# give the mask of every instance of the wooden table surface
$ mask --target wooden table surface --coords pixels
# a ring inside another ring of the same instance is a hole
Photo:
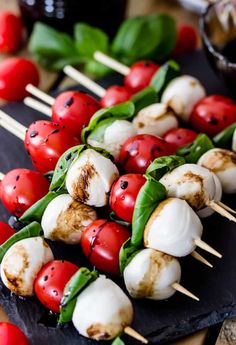
[[[142,15],[159,11],[166,12],[174,16],[179,23],[181,22],[188,23],[195,26],[197,29],[198,23],[198,19],[197,15],[186,11],[179,6],[177,4],[174,0],[129,0],[128,12],[128,16]],[[201,345],[205,344],[226,345],[236,345],[236,320],[226,320],[222,326],[216,341],[212,341],[208,342],[208,337],[211,333],[211,329],[205,329],[190,336],[173,343],[169,345]],[[40,88],[45,91],[49,91],[52,87],[57,79],[57,74],[49,72],[39,67],[41,78]],[[8,9],[17,13],[18,11],[17,0],[0,0],[0,11]],[[65,77],[59,86],[61,88],[75,84],[71,79]],[[8,317],[0,305],[0,321],[7,321]],[[25,48],[18,54],[24,56],[28,56],[27,48]],[[6,55],[0,55],[0,61],[6,58]]]

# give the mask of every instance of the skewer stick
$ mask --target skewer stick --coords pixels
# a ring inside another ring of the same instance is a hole
[[[42,101],[46,103],[51,106],[54,104],[55,100],[54,98],[42,91],[33,85],[32,84],[28,84],[25,89],[26,89],[27,92],[36,97]]]
[[[5,175],[1,172],[0,173],[0,181],[3,180],[3,179]]]
[[[135,330],[132,328],[128,326],[124,328],[124,333],[125,333],[130,336],[139,341],[145,344],[148,344],[148,340],[145,338]]]
[[[102,87],[86,76],[71,66],[66,66],[63,70],[65,74],[73,79],[85,87],[96,95],[100,97],[101,99],[106,94],[106,90]]]
[[[18,131],[25,135],[27,128],[11,117],[7,114],[1,110],[0,111],[0,117],[1,125],[3,122],[8,124]]]
[[[31,97],[25,97],[23,101],[25,105],[26,105],[31,108],[40,112],[49,117],[53,116],[52,115],[52,111],[51,108],[44,104],[39,101],[38,101]]]
[[[110,57],[99,51],[96,51],[94,54],[94,59],[99,62],[106,66],[111,68],[112,69],[125,76],[127,76],[130,72],[130,68],[114,59]]]
[[[193,294],[188,290],[178,283],[177,282],[173,284],[172,283],[172,288],[181,293],[197,301],[199,301],[199,298]]]
[[[191,256],[200,262],[206,265],[211,268],[213,268],[213,265],[208,261],[201,255],[197,252],[195,251],[194,250],[191,254]]]
[[[25,134],[24,134],[20,132],[9,124],[10,123],[4,122],[0,119],[0,126],[2,127],[17,137],[21,140],[24,141],[25,137]]]
[[[209,245],[203,241],[199,238],[197,239],[194,240],[194,241],[197,247],[198,247],[212,254],[213,255],[214,255],[219,258],[222,258],[222,255]]]
[[[224,217],[225,217],[234,222],[236,222],[236,218],[224,208],[213,200],[209,200],[206,204],[207,206],[211,208],[218,213]]]
[[[220,201],[216,203],[224,209],[230,212],[231,213],[236,214],[236,211],[231,208]]]

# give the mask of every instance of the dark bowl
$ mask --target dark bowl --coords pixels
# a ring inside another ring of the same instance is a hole
[[[235,85],[236,87],[236,23],[232,20],[231,15],[222,18],[224,9],[225,11],[227,6],[232,6],[235,10],[235,19],[236,17],[236,0],[221,0],[209,6],[200,18],[200,31],[205,52],[208,59],[215,72],[225,81],[231,93],[236,97]],[[221,21],[222,20],[226,19],[225,23],[227,28],[223,26]],[[229,54],[229,46],[230,50],[231,54]],[[219,12],[220,16],[221,20],[219,18]]]

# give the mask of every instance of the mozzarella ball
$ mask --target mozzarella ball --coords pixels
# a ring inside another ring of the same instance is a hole
[[[50,261],[54,260],[53,254],[50,248],[44,240],[40,237],[33,237],[24,239],[17,242],[11,246],[4,256],[1,265],[1,278],[4,285],[12,292],[16,294],[21,296],[28,297],[33,296],[34,292],[34,282],[36,277],[38,273],[45,264]]]
[[[212,173],[207,169],[198,165],[194,164],[185,164],[180,166],[168,173],[163,176],[160,181],[165,187],[167,191],[169,197],[175,197],[186,200],[193,209],[199,210],[205,207],[208,201],[213,199],[215,195],[216,189],[214,178]]]
[[[178,127],[178,122],[176,117],[171,109],[165,104],[160,103],[156,103],[142,109],[135,117],[133,123],[136,129],[138,134],[147,134],[159,136],[163,136],[168,130]]]
[[[44,237],[51,240],[58,241],[62,241],[68,244],[75,244],[80,243],[82,233],[86,227],[92,223],[97,217],[96,212],[89,206],[83,204],[75,200],[73,200],[71,196],[67,194],[63,194],[58,196],[50,202],[44,212],[41,223],[44,233]]]
[[[213,198],[213,199],[215,202],[219,202],[221,200],[222,196],[222,186],[220,181],[216,174],[212,173],[213,175],[214,180],[215,184],[215,194]],[[205,218],[212,215],[215,211],[211,208],[210,207],[206,207],[198,211],[197,212],[198,216],[201,218]]]
[[[195,240],[201,238],[203,228],[199,218],[186,201],[176,198],[169,198],[160,203],[149,219],[145,227],[144,234],[144,247],[150,248],[164,252],[164,253],[178,257],[186,256],[196,249]]]
[[[172,288],[173,283],[179,282],[181,277],[181,268],[178,260],[171,256],[152,249],[143,249],[136,255],[126,267],[124,271],[124,279],[126,287],[130,295],[134,298],[146,298],[156,300],[162,300],[171,297],[175,293],[175,289]]]
[[[108,194],[114,181],[119,177],[119,173],[117,168],[112,161],[96,151],[92,149],[88,149],[81,153],[79,158],[75,159],[68,171],[66,178],[66,187],[68,191],[72,198],[87,205],[91,206],[100,207],[105,206],[108,202]]]
[[[122,332],[124,328],[132,323],[133,317],[133,307],[128,297],[124,293],[119,286],[115,284],[112,280],[108,279],[104,276],[100,276],[86,288],[82,292],[78,297],[73,314],[72,321],[75,327],[80,334],[86,337],[97,340],[109,340],[114,338]]]
[[[88,138],[87,142],[88,142],[89,145],[102,148],[108,151],[115,159],[116,160],[118,159],[121,147],[126,140],[131,137],[136,135],[137,133],[132,123],[128,121],[124,120],[117,120],[107,127],[104,133],[104,138],[102,143],[98,141]]]
[[[179,117],[184,121],[187,122],[191,114],[193,109],[197,102],[201,100],[206,94],[205,89],[197,79],[191,76],[183,75],[172,80],[167,86],[162,96],[161,101],[163,103],[170,107],[175,113]]]
[[[199,159],[198,164],[210,170],[216,174],[222,184],[222,188],[224,193],[236,193],[236,155],[233,151],[217,148],[215,148],[208,151]]]
[[[235,129],[233,134],[232,141],[232,151],[236,152],[236,129]]]

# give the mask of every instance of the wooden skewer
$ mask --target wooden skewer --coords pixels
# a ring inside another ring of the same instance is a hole
[[[213,200],[209,200],[206,204],[207,206],[211,208],[218,213],[224,217],[225,217],[230,220],[234,222],[236,222],[236,218],[224,208]]]
[[[25,105],[26,105],[31,108],[40,112],[49,117],[53,116],[52,115],[52,111],[51,108],[37,100],[31,97],[25,97],[23,101]]]
[[[111,68],[112,69],[125,76],[127,76],[130,72],[130,68],[114,59],[110,57],[99,51],[96,51],[94,54],[94,59],[99,62],[106,66]]]
[[[2,111],[0,109],[0,126],[16,136],[23,141],[25,140],[26,127],[25,127],[9,116]]]
[[[197,301],[199,301],[199,298],[193,294],[181,285],[180,284],[176,282],[177,283],[172,284],[172,288],[181,293]]]
[[[206,265],[211,268],[213,268],[213,265],[201,255],[196,251],[193,251],[191,254],[191,256],[200,262]]]
[[[27,92],[36,97],[42,101],[46,103],[51,106],[54,104],[55,100],[54,98],[42,91],[33,85],[32,84],[28,84],[25,89],[26,89]]]
[[[125,333],[130,336],[139,341],[145,344],[148,344],[148,340],[145,338],[135,330],[132,328],[128,326],[124,328],[124,333]]]
[[[3,180],[4,177],[6,175],[1,172],[0,173],[0,181]]]
[[[231,208],[220,201],[216,203],[224,209],[230,212],[231,213],[236,214],[236,211]]]
[[[106,89],[105,89],[83,74],[71,66],[66,66],[63,70],[65,74],[73,79],[85,87],[96,95],[100,97],[101,99],[106,93]]]
[[[219,258],[222,258],[222,255],[209,245],[203,241],[199,238],[197,239],[194,240],[194,241],[197,247],[198,247],[212,254],[213,255],[214,255]]]

